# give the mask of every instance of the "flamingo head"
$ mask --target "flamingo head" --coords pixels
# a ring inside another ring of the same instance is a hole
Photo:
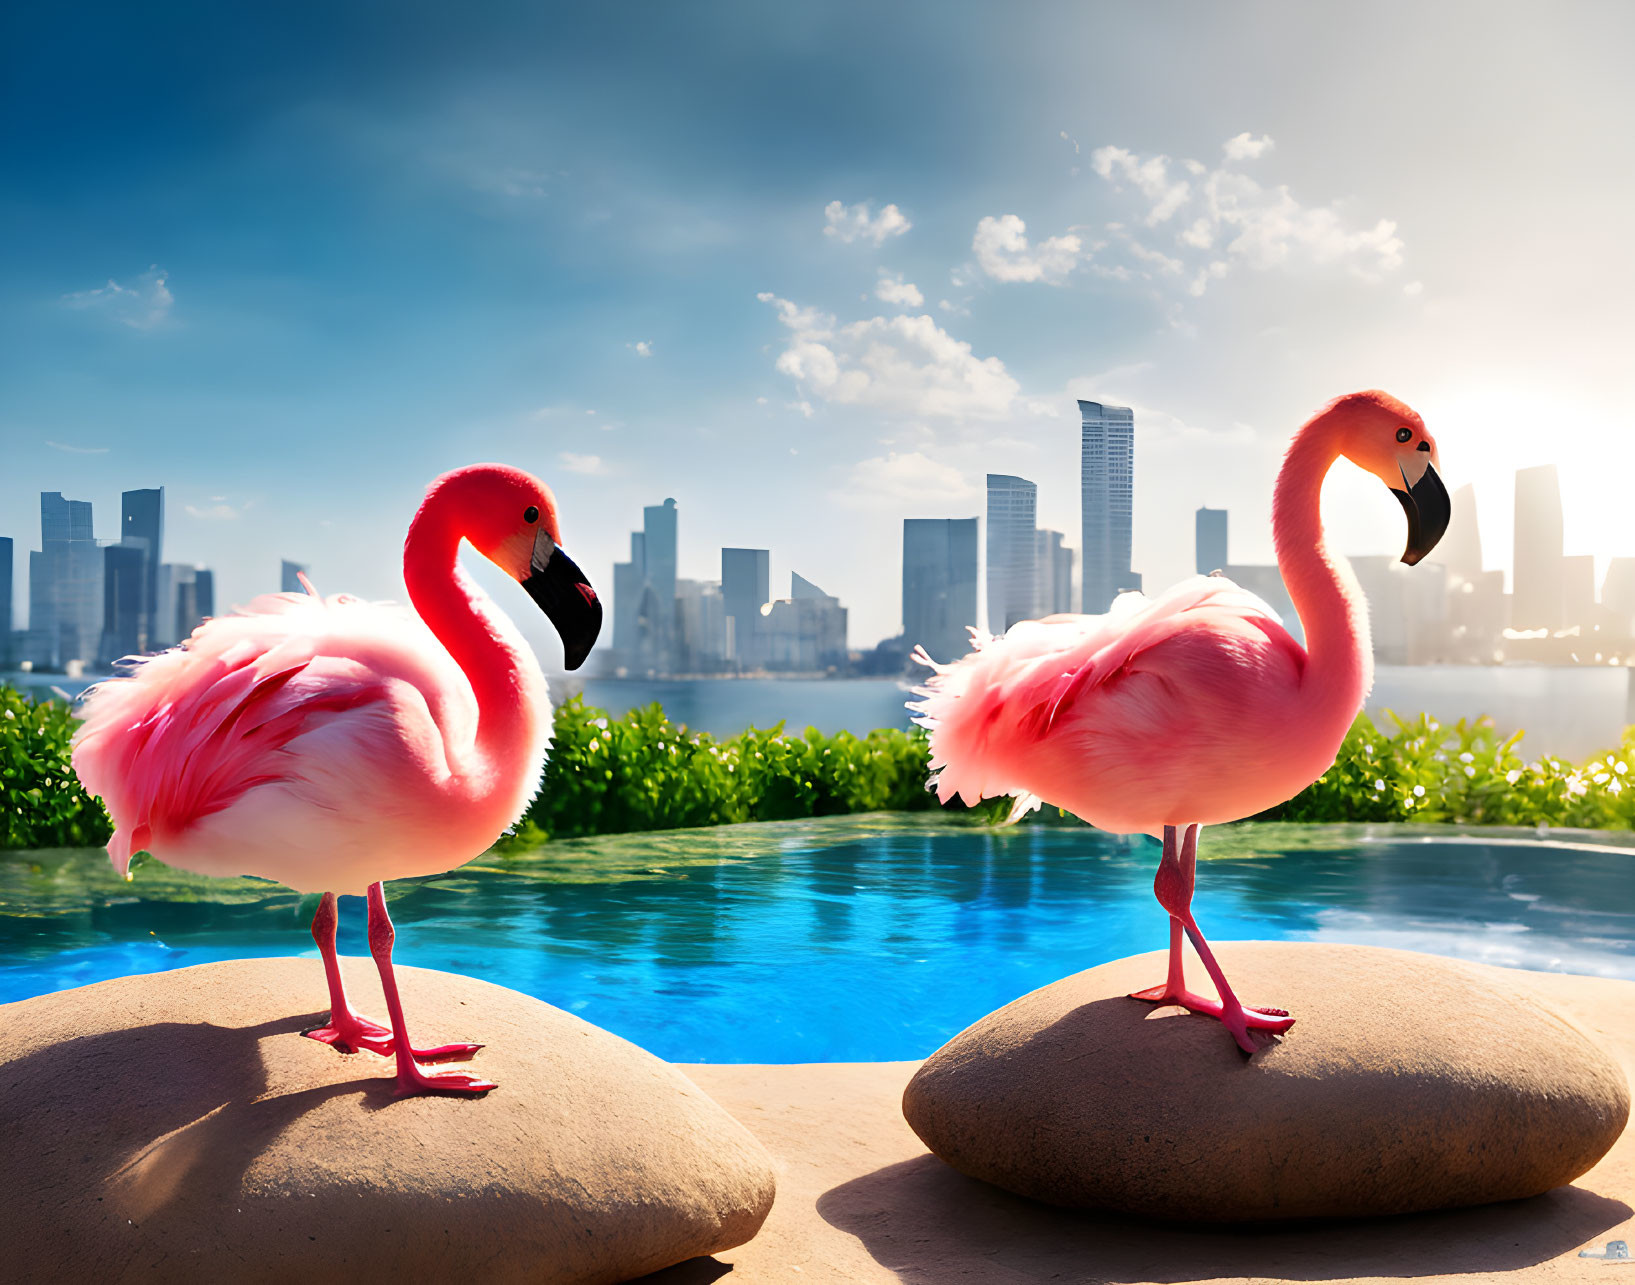
[[[520,582],[556,628],[562,640],[566,669],[577,669],[587,657],[600,631],[604,610],[585,574],[560,546],[559,515],[553,493],[544,483],[522,470],[502,465],[474,465],[445,475],[434,486],[434,493],[446,494],[454,507],[461,533],[475,549]]]
[[[1407,546],[1401,560],[1411,566],[1423,559],[1441,539],[1451,518],[1451,501],[1438,473],[1439,456],[1436,444],[1416,412],[1391,395],[1374,389],[1338,398],[1327,412],[1339,430],[1341,454],[1381,479],[1401,503],[1408,521]]]

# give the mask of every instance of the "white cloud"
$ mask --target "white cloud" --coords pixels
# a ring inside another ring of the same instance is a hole
[[[598,455],[577,453],[564,451],[559,456],[564,467],[569,471],[580,475],[593,476],[605,475],[607,470],[603,460]]]
[[[1172,253],[1134,239],[1118,224],[1109,224],[1134,259],[1167,275],[1186,275],[1188,293],[1197,296],[1237,267],[1255,271],[1337,269],[1371,283],[1402,267],[1404,245],[1392,220],[1380,219],[1368,226],[1351,223],[1337,203],[1308,205],[1297,199],[1285,185],[1268,186],[1232,167],[1235,161],[1259,159],[1274,148],[1273,139],[1244,132],[1224,144],[1225,162],[1214,169],[1189,159],[1181,164],[1193,180],[1170,180],[1171,159],[1162,155],[1143,157],[1116,146],[1099,147],[1091,156],[1094,172],[1118,187],[1133,186],[1145,200],[1144,225],[1155,229],[1180,215]]]
[[[1148,226],[1155,226],[1170,219],[1191,196],[1191,186],[1184,180],[1171,180],[1168,171],[1170,157],[1158,155],[1143,159],[1125,149],[1114,146],[1105,146],[1094,150],[1091,158],[1092,170],[1103,178],[1116,183],[1121,180],[1135,186],[1151,203],[1145,219]]]
[[[86,447],[62,443],[47,439],[45,443],[47,446],[64,453],[85,455],[98,455],[108,453],[111,448],[105,447]]]
[[[892,414],[928,418],[992,420],[1007,417],[1021,405],[1021,388],[997,357],[977,358],[968,343],[954,339],[928,316],[876,317],[840,325],[835,317],[764,292],[757,298],[776,307],[781,322],[790,332],[786,346],[775,361],[777,370],[795,380],[805,393],[833,403],[871,407]]]
[[[1006,214],[996,218],[989,216],[982,218],[973,237],[972,248],[982,269],[989,277],[1002,282],[1044,282],[1058,285],[1074,269],[1084,251],[1080,238],[1072,234],[1049,238],[1030,247],[1024,222],[1018,215]]]
[[[859,240],[867,240],[878,246],[891,237],[905,234],[913,226],[895,204],[888,204],[875,214],[872,209],[872,200],[848,206],[835,199],[825,207],[825,235],[847,243]]]
[[[626,347],[635,352],[639,357],[646,358],[651,358],[653,350],[650,341],[637,341],[632,344],[626,344]]]
[[[193,518],[204,520],[233,520],[238,518],[244,510],[251,506],[247,504],[240,508],[236,508],[226,503],[218,502],[207,506],[197,506],[190,504],[184,504],[184,511]],[[219,501],[220,497],[211,497]]]
[[[168,318],[175,299],[168,288],[168,274],[155,266],[135,279],[131,286],[123,286],[111,278],[105,287],[63,295],[63,303],[72,308],[92,311],[135,329],[145,330],[157,327]]]
[[[1268,135],[1262,135],[1257,138],[1246,131],[1227,141],[1224,145],[1224,153],[1228,160],[1258,159],[1275,146],[1273,139]]]
[[[836,491],[833,498],[839,503],[853,508],[877,508],[897,512],[907,505],[971,498],[977,496],[977,489],[958,468],[918,451],[904,453],[891,452],[884,456],[862,460],[852,466],[844,486]]]
[[[875,292],[876,297],[886,303],[909,308],[918,308],[924,305],[924,296],[915,284],[905,281],[901,273],[890,274],[883,267],[879,272],[879,279]]]

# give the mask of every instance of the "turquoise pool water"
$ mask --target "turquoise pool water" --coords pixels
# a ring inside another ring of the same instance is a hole
[[[675,1061],[775,1062],[921,1058],[970,1022],[1019,995],[1079,969],[1166,944],[1167,922],[1150,895],[1157,844],[1074,827],[1026,826],[995,832],[941,819],[869,817],[570,841],[510,859],[489,858],[446,876],[389,885],[400,961],[478,976],[545,999]],[[1471,831],[1431,827],[1311,827],[1231,826],[1205,835],[1195,911],[1210,937],[1343,941],[1401,947],[1517,967],[1635,978],[1635,851],[1628,836]],[[315,902],[259,880],[205,880],[146,864],[129,884],[117,881],[100,851],[0,854],[0,1002],[116,977],[245,956],[315,954],[305,928]],[[366,955],[362,900],[342,899],[341,952]]]

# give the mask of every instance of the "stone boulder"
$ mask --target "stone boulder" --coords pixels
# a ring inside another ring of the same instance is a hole
[[[471,978],[407,967],[398,970],[411,1036],[422,1045],[461,1040],[487,1043],[468,1065],[500,1085],[483,1098],[393,1097],[393,1062],[364,1052],[348,1056],[298,1033],[322,1020],[328,1003],[318,960],[262,958],[101,983],[0,1007],[0,1218],[6,1229],[0,1278],[47,1281],[446,1281],[615,1282],[742,1244],[757,1233],[774,1200],[774,1171],[764,1147],[679,1071],[624,1040],[535,999]],[[342,961],[355,1007],[372,1017],[386,1015],[370,961]]]
[[[1307,943],[1225,943],[1216,948],[1227,976],[1243,1001],[1287,1007],[1298,1022],[1247,1059],[1217,1020],[1127,998],[1127,993],[1163,981],[1163,953],[1120,960],[1061,980],[1012,1002],[956,1036],[922,1066],[903,1094],[905,1118],[931,1151],[965,1174],[1053,1205],[1106,1209],[1176,1220],[1239,1222],[1393,1214],[1521,1198],[1573,1181],[1614,1144],[1629,1117],[1629,1088],[1617,1063],[1531,989],[1527,974],[1395,950]],[[1200,963],[1189,955],[1187,980],[1199,993],[1214,994]]]

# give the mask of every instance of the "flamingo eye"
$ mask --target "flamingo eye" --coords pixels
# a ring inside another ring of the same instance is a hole
[[[533,524],[538,520],[539,514],[539,510],[537,506],[530,505],[525,509],[524,516],[525,523]]]
[[[1399,427],[1396,433],[1396,440],[1400,443],[1406,443],[1412,438],[1413,434],[1411,428],[1405,427]]]

